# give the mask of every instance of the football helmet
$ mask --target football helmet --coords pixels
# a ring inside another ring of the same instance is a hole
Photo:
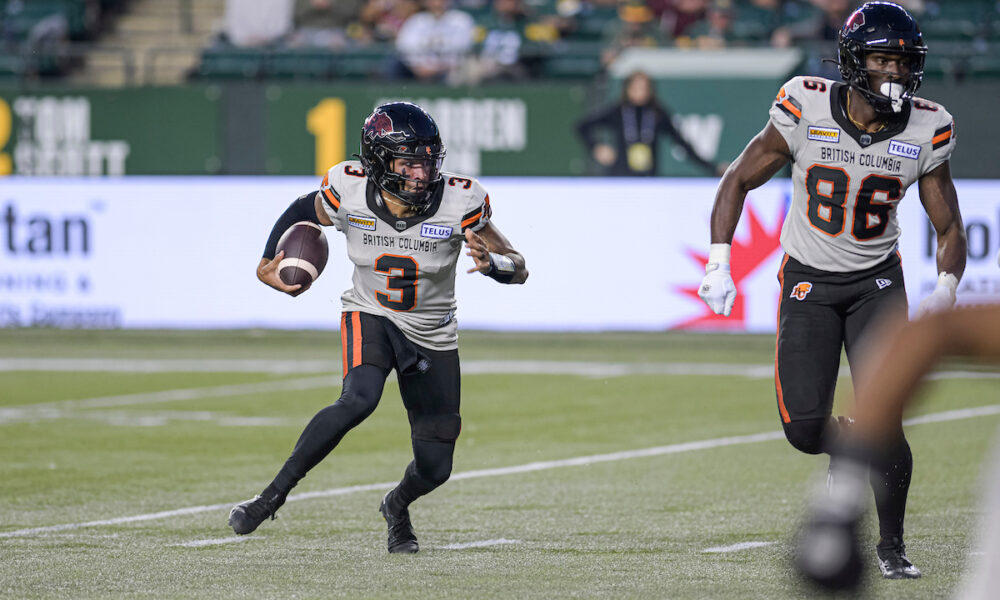
[[[920,85],[922,79],[927,48],[916,20],[903,8],[891,2],[867,2],[848,17],[838,36],[839,64],[840,73],[845,81],[860,92],[879,113],[895,113],[900,111],[903,103],[911,98]],[[867,52],[879,52],[903,54],[909,59],[909,76],[896,87],[888,84],[888,92],[872,90],[866,60]]]
[[[366,174],[379,189],[392,195],[418,210],[422,210],[429,205],[435,191],[442,181],[441,168],[446,151],[436,124],[429,114],[418,106],[408,102],[392,102],[377,106],[364,123],[360,145],[361,153],[359,157]],[[397,158],[420,162],[423,177],[412,177],[413,173],[407,173],[405,167],[396,172],[393,167]]]

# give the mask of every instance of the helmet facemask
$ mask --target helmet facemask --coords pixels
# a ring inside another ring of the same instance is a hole
[[[390,148],[376,153],[384,165],[384,173],[375,183],[380,189],[395,196],[418,211],[428,207],[438,183],[442,180],[441,169],[445,152],[443,147],[424,146],[418,151],[414,151],[410,146],[402,145],[394,149]],[[422,171],[422,177],[413,177],[414,171]],[[419,163],[408,168],[405,163]]]

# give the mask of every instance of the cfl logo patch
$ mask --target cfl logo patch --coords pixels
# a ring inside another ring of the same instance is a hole
[[[809,282],[799,282],[794,287],[789,297],[794,298],[800,301],[803,301],[813,288],[813,284]]]

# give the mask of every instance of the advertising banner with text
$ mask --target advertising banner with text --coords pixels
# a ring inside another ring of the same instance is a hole
[[[111,179],[6,178],[0,193],[0,326],[127,328],[232,328],[255,327],[337,329],[341,292],[350,285],[351,267],[345,253],[343,236],[332,227],[325,230],[330,243],[330,262],[312,289],[294,299],[258,283],[254,273],[271,226],[292,199],[317,187],[314,177],[270,178],[202,177],[178,178],[130,177]],[[675,328],[762,332],[774,331],[778,296],[776,274],[782,255],[778,239],[788,200],[789,181],[776,180],[749,194],[734,241],[732,270],[740,295],[729,319],[712,315],[697,296],[709,241],[709,222],[716,181],[699,179],[639,180],[549,178],[482,178],[491,196],[495,224],[526,257],[531,276],[524,286],[504,286],[478,274],[465,274],[472,261],[463,255],[458,271],[459,327],[507,330],[661,330]],[[1000,302],[1000,180],[956,181],[969,239],[969,263],[958,293],[961,303]],[[914,188],[897,211],[903,233],[900,242],[911,308],[932,289],[936,280],[934,236]]]

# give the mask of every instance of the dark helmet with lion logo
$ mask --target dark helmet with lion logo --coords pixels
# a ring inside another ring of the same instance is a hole
[[[429,114],[418,106],[408,102],[392,102],[377,106],[364,123],[360,144],[361,152],[359,157],[366,174],[377,187],[419,210],[426,208],[430,203],[434,193],[442,180],[441,167],[446,151],[436,124]],[[410,178],[405,171],[399,174],[392,169],[395,159],[403,159],[423,161],[424,178]]]

